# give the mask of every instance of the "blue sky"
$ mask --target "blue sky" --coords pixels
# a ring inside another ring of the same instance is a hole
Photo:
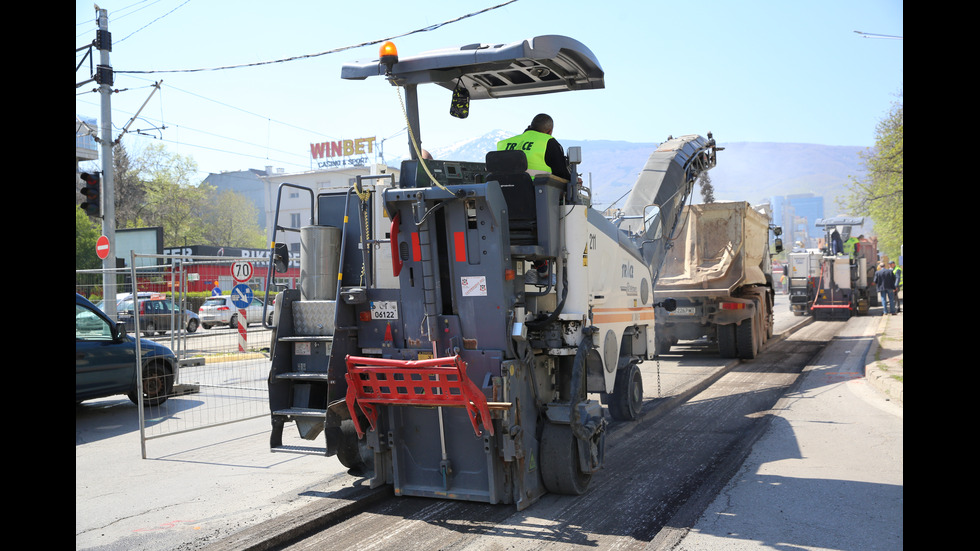
[[[547,112],[556,119],[555,136],[560,139],[661,142],[669,135],[713,132],[718,142],[779,142],[872,147],[876,123],[885,116],[903,88],[903,40],[866,38],[854,31],[903,37],[903,2],[894,0],[826,0],[819,2],[760,0],[724,1],[518,0],[510,4],[427,31],[395,39],[401,55],[477,42],[506,43],[546,34],[567,35],[590,47],[605,71],[605,89],[472,103],[468,119],[449,117],[450,91],[431,85],[420,88],[423,146],[434,148],[477,137],[496,129],[521,132],[535,113]],[[234,66],[316,54],[415,31],[508,2],[503,0],[327,2],[308,1],[102,0],[97,4],[108,11],[113,47],[110,60],[116,73],[112,99],[114,138],[150,95],[152,83],[163,80],[122,143],[133,150],[154,142],[194,159],[203,173],[271,166],[291,172],[310,169],[310,143],[367,137],[383,140],[386,159],[407,155],[405,123],[395,90],[381,78],[341,81],[340,68],[347,61],[377,58],[378,44],[303,59],[237,69],[178,72],[171,71]],[[76,2],[76,48],[91,42],[96,34],[93,2]],[[93,118],[100,116],[99,96],[89,84],[76,89],[76,114]],[[87,60],[76,74],[76,83],[89,78]]]

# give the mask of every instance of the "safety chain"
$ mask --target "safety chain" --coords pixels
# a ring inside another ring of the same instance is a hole
[[[660,360],[659,353],[656,357],[657,375],[657,396],[658,398],[662,397],[661,386]]]

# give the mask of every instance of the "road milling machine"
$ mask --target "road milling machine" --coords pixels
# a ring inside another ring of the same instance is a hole
[[[789,309],[796,316],[810,315],[812,311],[810,309],[816,296],[817,286],[820,279],[822,260],[824,253],[818,249],[809,249],[807,250],[796,250],[788,254],[789,278]]]
[[[384,45],[380,59],[343,66],[342,78],[356,80],[380,76],[396,87],[408,122],[412,159],[402,162],[399,177],[384,175],[360,178],[344,193],[310,194],[311,226],[301,228],[301,283],[278,294],[269,383],[273,450],[283,450],[283,427],[294,423],[302,439],[326,441],[317,453],[337,456],[343,465],[369,479],[371,487],[392,485],[395,494],[511,504],[523,510],[547,492],[576,495],[585,492],[594,473],[602,467],[607,419],[628,421],[640,418],[644,390],[637,363],[654,358],[654,276],[663,257],[664,240],[699,175],[715,165],[715,142],[694,134],[666,141],[654,154],[637,183],[663,189],[662,200],[614,223],[590,206],[590,194],[577,183],[581,149],[569,148],[571,182],[546,174],[531,177],[521,151],[490,151],[483,162],[422,160],[417,95],[419,85],[432,83],[453,91],[451,114],[465,117],[471,100],[604,88],[604,74],[592,51],[569,37],[549,35],[507,44],[477,44],[399,58]],[[287,257],[284,245],[275,243],[271,252],[281,268]]]
[[[867,315],[870,307],[879,305],[874,278],[877,255],[876,241],[853,235],[853,229],[864,224],[864,217],[837,216],[818,220],[814,224],[825,231],[826,250],[819,263],[820,268],[809,309],[815,320],[846,320],[855,315]]]

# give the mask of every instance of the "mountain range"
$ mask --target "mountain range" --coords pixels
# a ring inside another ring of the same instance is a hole
[[[755,204],[769,201],[772,197],[805,194],[824,197],[825,215],[830,216],[838,213],[837,199],[847,194],[846,185],[854,178],[861,178],[864,164],[858,154],[866,148],[854,146],[835,146],[812,144],[755,142],[719,143],[716,167],[709,173],[714,189],[715,201],[743,200]],[[578,170],[586,186],[591,187],[594,206],[605,209],[616,201],[619,206],[634,184],[639,173],[660,142],[641,143],[605,140],[576,140],[559,138],[565,149],[575,146],[581,147],[583,160]],[[434,158],[479,162],[484,161],[486,152],[496,150],[496,142],[519,133],[501,130],[495,130],[481,137],[430,150]],[[697,188],[692,202],[702,202]]]

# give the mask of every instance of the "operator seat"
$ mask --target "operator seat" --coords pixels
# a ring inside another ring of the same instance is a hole
[[[527,158],[523,151],[518,150],[508,151],[491,151],[486,154],[487,181],[498,181],[508,209],[511,243],[518,245],[533,245],[537,243],[537,220],[535,187],[531,176],[527,171]]]

